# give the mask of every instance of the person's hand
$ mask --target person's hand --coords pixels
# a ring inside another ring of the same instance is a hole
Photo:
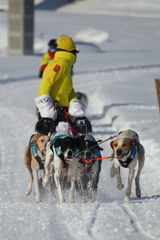
[[[50,96],[50,94],[45,94],[43,95],[36,98],[35,97],[35,101],[36,105],[40,112],[42,118],[50,118],[54,120],[54,122],[57,118],[57,110],[55,109],[54,108],[52,100]]]

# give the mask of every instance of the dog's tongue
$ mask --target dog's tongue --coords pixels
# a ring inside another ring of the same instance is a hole
[[[66,161],[72,162],[73,160],[73,158],[66,158]]]
[[[85,165],[88,169],[91,165],[91,161],[89,161],[85,163]]]
[[[121,159],[122,157],[123,159],[124,154],[122,155],[123,154],[119,155],[117,153],[117,158]]]

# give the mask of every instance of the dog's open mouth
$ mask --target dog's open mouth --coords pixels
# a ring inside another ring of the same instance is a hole
[[[65,160],[67,162],[72,162],[73,160],[73,158],[71,157],[66,157]]]
[[[92,161],[85,161],[85,165],[88,169],[91,165],[92,163]]]
[[[122,159],[125,155],[126,154],[118,154],[120,155],[116,154],[116,158],[118,159]]]

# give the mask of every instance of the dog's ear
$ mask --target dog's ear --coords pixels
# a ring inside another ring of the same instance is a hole
[[[57,139],[55,142],[55,147],[59,147],[60,145],[60,143],[61,139]]]
[[[80,144],[80,143],[84,141],[85,135],[80,135],[82,136],[78,136],[78,137],[74,139],[76,143],[77,148]]]
[[[85,137],[85,135],[80,135],[82,136],[78,136],[77,138],[80,142],[84,141]]]
[[[97,148],[102,151],[103,151],[103,147],[102,149],[98,144],[97,147]],[[98,142],[97,141],[97,143],[98,143]]]
[[[37,138],[34,142],[34,143],[36,150],[37,152],[39,148],[37,142],[38,139]]]
[[[113,148],[114,140],[110,142],[110,145],[113,150]]]
[[[133,147],[135,143],[134,139],[130,139],[129,142],[131,147]]]
[[[36,133],[38,134],[35,134],[31,140],[34,141],[38,140],[41,136],[45,136],[41,133]]]
[[[117,147],[118,147],[118,139],[116,139],[112,141],[111,140],[110,145],[113,150]]]

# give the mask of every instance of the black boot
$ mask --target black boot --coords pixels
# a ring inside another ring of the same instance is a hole
[[[35,131],[41,133],[45,135],[48,135],[49,131],[52,135],[53,132],[55,132],[56,128],[54,121],[50,118],[40,118],[38,122],[37,122],[35,127]]]

